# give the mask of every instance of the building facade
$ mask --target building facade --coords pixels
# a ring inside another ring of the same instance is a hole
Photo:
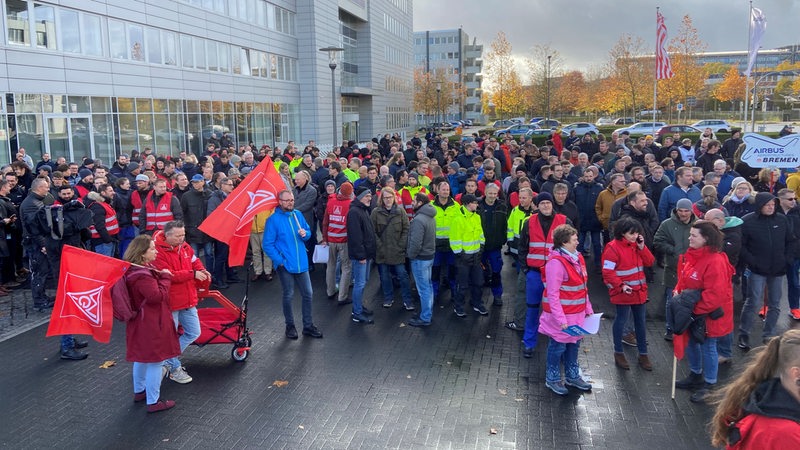
[[[339,139],[366,140],[381,132],[406,131],[410,126],[411,96],[385,90],[384,77],[412,78],[410,30],[404,42],[400,37],[370,37],[375,33],[382,34],[388,16],[411,30],[411,0],[275,0],[67,0],[53,1],[2,0],[4,40],[0,41],[0,90],[6,97],[0,104],[0,163],[7,163],[21,146],[36,160],[45,152],[74,161],[86,156],[111,161],[120,153],[151,146],[157,153],[176,154],[183,149],[199,153],[212,134],[228,133],[237,142],[283,146],[290,140],[332,145],[334,127]],[[332,45],[346,48],[334,74],[336,95],[331,99],[331,74],[327,54],[318,50]],[[356,40],[343,34],[347,22],[360,34]],[[337,126],[333,124],[332,101],[337,110]]]
[[[461,84],[464,97],[449,104],[443,106],[443,121],[467,119],[477,122],[485,123],[482,113],[481,99],[482,91],[482,55],[483,45],[471,42],[466,32],[459,28],[452,30],[418,31],[414,33],[414,49],[415,67],[422,67],[426,72],[437,73],[444,70],[450,82]],[[418,122],[424,123],[425,118],[418,114]]]

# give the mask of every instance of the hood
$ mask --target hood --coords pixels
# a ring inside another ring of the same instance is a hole
[[[166,242],[165,237],[163,230],[157,230],[153,235],[153,240],[157,248],[165,250],[172,251],[173,247]]]
[[[420,207],[416,212],[417,215],[425,215],[430,217],[433,218],[436,216],[437,212],[435,208],[429,203],[426,203],[426,204]]]
[[[748,413],[754,413],[769,417],[789,419],[796,422],[800,422],[800,405],[796,399],[786,391],[781,383],[779,378],[773,378],[762,383],[752,392],[748,402],[744,409]]]
[[[96,202],[100,202],[100,203],[104,202],[104,199],[100,193],[94,191],[90,191],[86,196],[87,198]]]
[[[730,216],[725,218],[725,225],[721,228],[724,229],[729,229],[737,227],[742,225],[744,221],[740,218],[735,216]]]
[[[756,211],[760,213],[761,208],[769,202],[774,200],[776,198],[772,194],[765,192],[758,192],[755,197],[754,204]]]

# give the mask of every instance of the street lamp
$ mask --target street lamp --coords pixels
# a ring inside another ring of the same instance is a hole
[[[335,77],[335,72],[338,62],[338,53],[344,51],[344,49],[339,47],[330,46],[328,47],[319,49],[319,51],[327,53],[329,58],[329,67],[331,70],[331,80],[332,102],[332,106],[333,144],[332,151],[337,145],[337,125],[336,102]]]
[[[437,103],[437,123],[436,127],[441,129],[441,91],[442,87],[441,86],[442,82],[440,81],[436,81]]]
[[[546,78],[546,120],[550,120],[550,75],[551,59],[552,55],[547,55]]]

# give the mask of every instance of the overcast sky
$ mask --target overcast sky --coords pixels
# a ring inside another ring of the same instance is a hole
[[[671,0],[658,2],[650,0],[573,0],[557,2],[550,0],[504,0],[488,2],[484,0],[414,0],[414,31],[462,28],[468,35],[484,45],[484,56],[500,30],[504,30],[517,58],[531,56],[530,48],[535,45],[548,43],[561,54],[566,69],[584,70],[591,66],[596,66],[607,60],[609,51],[623,33],[629,33],[643,38],[648,45],[655,49],[656,6],[661,6],[670,38],[676,34],[685,13],[690,15],[701,39],[708,44],[707,51],[746,50],[748,37],[749,2],[744,0]],[[753,2],[753,6],[762,10],[767,20],[767,29],[761,47],[767,49],[792,44],[800,44],[800,29],[797,25],[800,14],[800,0],[758,0]]]

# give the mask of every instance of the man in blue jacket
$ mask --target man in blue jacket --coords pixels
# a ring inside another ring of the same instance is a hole
[[[292,303],[295,283],[300,291],[302,300],[303,335],[321,339],[324,334],[313,324],[312,315],[312,297],[313,293],[309,273],[308,259],[304,242],[311,238],[311,233],[309,225],[300,212],[294,210],[294,194],[288,190],[284,190],[278,193],[279,206],[266,222],[262,244],[263,249],[273,262],[281,282],[283,293],[283,309],[286,327],[286,337],[290,339],[297,339],[298,335],[294,322]]]

